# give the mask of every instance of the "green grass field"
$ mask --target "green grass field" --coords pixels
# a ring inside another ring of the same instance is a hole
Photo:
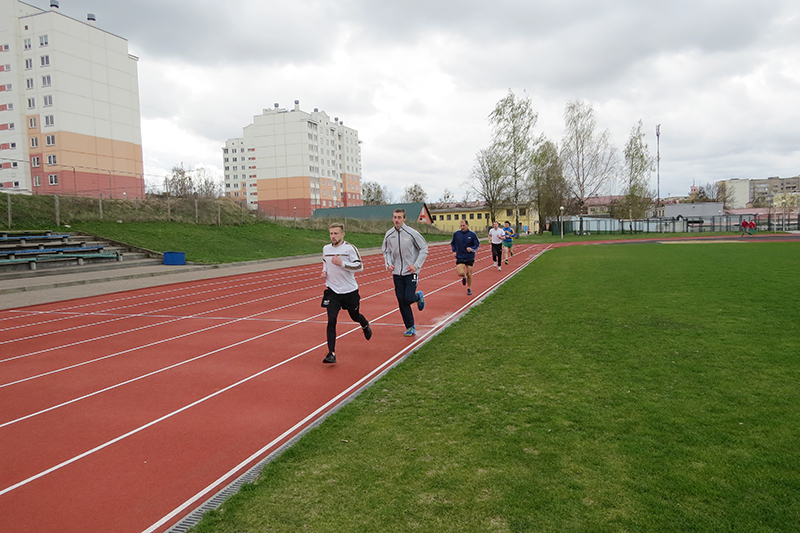
[[[792,532],[800,529],[800,336],[797,331],[800,320],[800,245],[787,243],[752,244],[647,244],[574,247],[549,251],[425,346],[266,467],[258,482],[248,486],[195,527],[196,532],[569,532]]]

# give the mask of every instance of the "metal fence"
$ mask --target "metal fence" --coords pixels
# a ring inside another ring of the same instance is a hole
[[[227,198],[179,198],[159,196],[153,196],[143,199],[114,199],[51,195],[39,195],[33,196],[0,194],[0,227],[13,228],[38,227],[44,225],[60,225],[81,222],[114,221],[132,222],[159,221],[170,221],[210,225],[227,225],[251,222],[257,217],[245,207]]]
[[[0,229],[24,229],[66,225],[83,222],[141,222],[164,221],[208,225],[235,225],[267,220],[292,228],[316,230],[327,230],[330,222],[343,222],[346,230],[368,233],[383,233],[392,227],[392,219],[361,220],[349,218],[344,220],[319,218],[309,219],[290,217],[274,217],[263,211],[252,211],[242,204],[225,197],[208,199],[200,198],[181,198],[152,195],[144,199],[116,199],[50,195],[15,195],[0,193]],[[432,225],[408,222],[424,234],[437,234],[443,233]]]
[[[756,231],[800,231],[800,218],[797,213],[776,211],[771,213],[724,215],[697,217],[654,218],[625,220],[602,218],[583,217],[583,234],[626,234],[649,233],[692,233],[715,232],[738,232],[743,230],[742,225],[744,221],[756,223]],[[562,223],[564,234],[579,234],[581,230],[580,220],[577,216],[566,219],[550,221],[550,228],[553,235],[560,235]]]

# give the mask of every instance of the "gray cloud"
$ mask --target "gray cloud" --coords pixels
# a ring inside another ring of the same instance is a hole
[[[241,134],[253,116],[276,101],[287,107],[298,98],[303,109],[320,107],[358,130],[364,142],[364,177],[398,187],[425,179],[434,198],[443,189],[460,190],[478,151],[488,143],[487,115],[508,89],[527,92],[539,114],[539,130],[557,142],[561,140],[564,106],[568,100],[585,99],[597,109],[599,129],[610,129],[619,148],[623,146],[633,124],[643,119],[651,150],[655,151],[654,125],[662,123],[662,181],[674,195],[685,191],[693,181],[704,182],[736,176],[796,175],[800,170],[797,95],[800,90],[800,9],[793,1],[771,0],[765,2],[685,0],[657,4],[628,0],[604,2],[496,0],[378,2],[363,0],[277,2],[189,0],[110,2],[98,0],[61,0],[61,13],[82,20],[88,11],[97,14],[98,26],[129,40],[131,52],[140,56],[140,88],[143,120],[166,119],[188,134],[207,139],[209,147]],[[153,159],[181,161],[182,155],[143,139]],[[195,157],[219,166],[219,151]],[[45,9],[47,0],[28,0]]]

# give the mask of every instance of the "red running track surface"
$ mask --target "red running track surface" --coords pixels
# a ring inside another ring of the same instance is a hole
[[[485,245],[479,250],[471,298],[455,273],[455,263],[449,246],[432,246],[418,285],[426,294],[426,310],[415,313],[418,336],[405,338],[390,275],[384,269],[382,255],[365,257],[365,271],[358,274],[363,314],[372,322],[373,336],[369,343],[344,311],[339,316],[336,365],[324,365],[326,316],[320,304],[324,284],[318,265],[164,286],[31,307],[0,311],[0,513],[3,531],[26,532],[159,532],[168,530],[207,499],[312,426],[548,248],[544,245],[517,245],[511,265],[498,272]]]

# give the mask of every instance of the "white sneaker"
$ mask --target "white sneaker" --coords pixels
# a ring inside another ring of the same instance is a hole
[[[499,265],[498,267],[498,271],[502,271],[502,269]]]

